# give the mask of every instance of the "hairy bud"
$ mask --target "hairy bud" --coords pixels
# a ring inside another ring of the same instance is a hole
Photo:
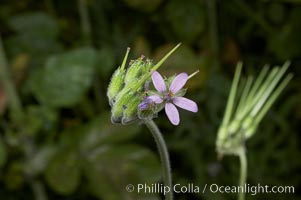
[[[139,112],[138,107],[142,100],[145,95],[145,84],[150,81],[151,73],[155,70],[159,68],[163,63],[180,45],[180,44],[174,48],[155,65],[149,59],[145,59],[144,56],[132,61],[127,69],[125,67],[130,48],[128,48],[122,64],[118,69],[116,69],[112,76],[110,84],[109,83],[107,94],[110,106],[111,106],[111,122],[116,123],[128,124],[140,118],[138,116]]]

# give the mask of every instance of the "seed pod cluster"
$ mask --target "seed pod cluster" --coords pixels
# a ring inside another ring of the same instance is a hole
[[[133,121],[137,119],[138,107],[144,93],[144,83],[148,80],[145,80],[146,75],[150,73],[152,67],[154,66],[151,60],[145,59],[143,55],[139,58],[130,62],[129,67],[125,70],[125,64],[128,56],[129,48],[123,61],[122,66],[117,69],[113,74],[110,84],[109,83],[107,94],[110,105],[112,107],[111,112],[111,122],[116,123],[128,124]]]

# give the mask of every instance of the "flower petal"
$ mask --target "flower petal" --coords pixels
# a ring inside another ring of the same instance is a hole
[[[149,96],[146,98],[157,104],[159,104],[163,102],[163,100],[160,96],[156,95],[153,95]]]
[[[179,114],[179,113],[176,107],[171,103],[166,103],[165,108],[166,115],[167,115],[170,121],[173,125],[178,125],[180,121]]]
[[[141,102],[138,106],[138,109],[141,110],[146,110],[148,108],[149,102],[145,101]]]
[[[186,83],[188,79],[188,74],[186,73],[181,73],[177,75],[172,82],[170,86],[170,91],[175,94],[176,93],[181,89],[183,88],[183,87]]]
[[[198,107],[196,103],[193,101],[184,97],[174,97],[176,98],[172,98],[174,99],[172,100],[174,104],[181,108],[192,112],[196,112],[198,111]]]
[[[164,80],[160,74],[156,71],[155,70],[152,74],[152,80],[153,84],[157,91],[161,92],[165,92],[166,90],[166,85]]]

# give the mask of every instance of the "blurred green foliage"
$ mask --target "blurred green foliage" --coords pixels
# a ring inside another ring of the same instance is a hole
[[[180,183],[184,185],[191,183],[202,187],[206,184],[236,185],[239,172],[238,160],[234,157],[226,157],[221,160],[217,159],[215,149],[216,132],[221,122],[231,82],[237,61],[242,59],[245,64],[243,75],[257,74],[265,63],[276,65],[290,59],[293,65],[288,69],[296,75],[293,80],[262,122],[256,135],[247,143],[249,164],[248,182],[252,185],[295,185],[295,194],[259,194],[255,196],[248,195],[246,199],[300,199],[300,170],[301,166],[300,153],[301,85],[301,38],[301,2],[297,0],[259,0],[250,2],[237,0],[226,1],[212,0],[194,0],[190,1],[172,0],[82,0],[74,1],[46,0],[42,1],[26,0],[2,0],[0,8],[0,31],[9,63],[11,76],[22,105],[21,117],[15,120],[10,113],[8,93],[1,82],[0,89],[0,199],[43,199],[43,192],[50,199],[103,199],[107,200],[132,199],[160,199],[159,195],[145,195],[125,192],[126,184],[148,183],[152,184],[160,181],[161,170],[154,142],[147,130],[141,125],[118,126],[111,124],[106,89],[112,72],[120,65],[127,47],[131,47],[131,60],[143,54],[157,61],[178,42],[183,42],[182,46],[165,64],[160,70],[164,75],[170,75],[184,71],[191,73],[198,69],[200,73],[188,83],[189,91],[188,95],[198,103],[200,110],[196,116],[181,110],[181,125],[173,128],[163,116],[156,119],[163,132],[170,151],[174,183]],[[235,199],[235,194],[210,193],[208,190],[205,194],[176,194],[176,199]],[[85,3],[88,13],[86,21],[82,7]],[[90,27],[91,33],[83,32],[84,27]]]

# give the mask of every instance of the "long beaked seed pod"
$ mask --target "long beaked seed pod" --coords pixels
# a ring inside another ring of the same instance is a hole
[[[219,129],[216,142],[217,151],[221,154],[233,154],[237,153],[237,149],[239,149],[243,146],[245,141],[254,135],[261,121],[273,104],[290,81],[293,76],[292,74],[284,75],[290,64],[289,60],[283,64],[283,67],[275,67],[269,70],[269,66],[265,66],[257,78],[249,77],[243,88],[242,94],[236,94],[239,83],[242,65],[238,64],[232,84],[224,118],[224,120]]]

